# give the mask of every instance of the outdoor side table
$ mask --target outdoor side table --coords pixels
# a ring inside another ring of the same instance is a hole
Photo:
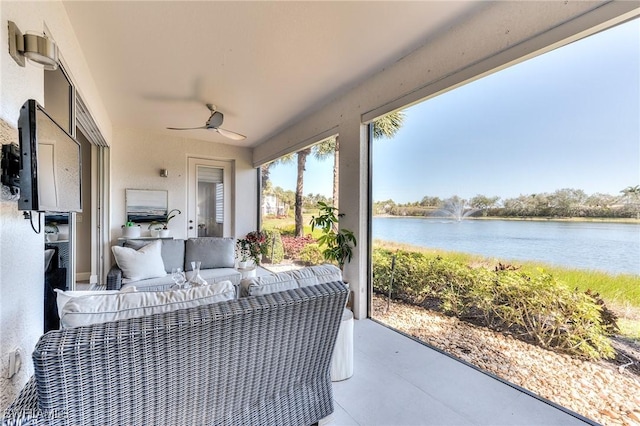
[[[344,309],[332,357],[331,370],[331,380],[335,382],[350,378],[353,374],[353,334],[354,320],[352,311],[348,309]]]
[[[244,268],[237,268],[237,271],[241,273],[242,279],[256,277],[257,275],[257,267],[253,266],[252,267]]]

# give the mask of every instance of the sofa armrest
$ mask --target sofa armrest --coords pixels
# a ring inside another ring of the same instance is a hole
[[[57,415],[55,412],[42,410],[38,405],[38,398],[35,377],[31,376],[25,386],[21,391],[16,399],[0,416],[0,424],[10,426],[24,426],[38,424],[48,424],[57,420],[62,421],[65,417]]]
[[[106,290],[120,290],[122,286],[122,271],[117,265],[113,265],[108,273],[107,278]]]

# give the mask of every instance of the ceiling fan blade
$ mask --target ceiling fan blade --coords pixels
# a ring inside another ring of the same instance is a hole
[[[215,130],[223,136],[224,136],[230,139],[238,141],[246,139],[246,136],[242,135],[238,133],[227,130],[220,128],[215,128]]]
[[[171,127],[167,127],[167,129],[172,130],[190,130],[203,129],[207,129],[207,126],[202,126],[198,127],[182,128]]]

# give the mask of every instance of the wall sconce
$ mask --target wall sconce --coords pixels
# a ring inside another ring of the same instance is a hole
[[[25,67],[25,57],[32,62],[41,66],[46,70],[55,70],[58,66],[58,50],[54,41],[43,35],[28,33],[23,35],[14,22],[8,20],[9,40],[9,54],[20,66]]]
[[[167,178],[168,176],[168,169],[161,169],[160,172],[160,177]]]

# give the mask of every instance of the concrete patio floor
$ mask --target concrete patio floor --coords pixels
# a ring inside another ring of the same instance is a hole
[[[575,425],[596,424],[576,414],[563,410],[549,402],[535,397],[517,387],[504,382],[371,320],[355,321],[354,334],[354,375],[346,380],[333,383],[335,413],[319,424],[336,426],[351,425]]]

